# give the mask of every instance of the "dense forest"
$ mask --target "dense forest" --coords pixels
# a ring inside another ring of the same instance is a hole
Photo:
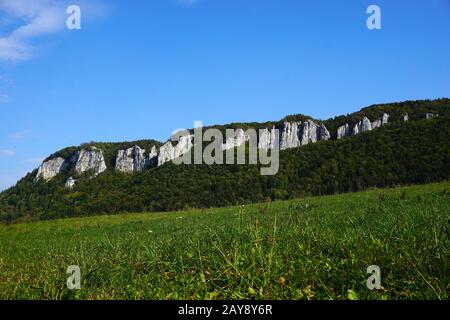
[[[90,143],[104,150],[108,170],[92,180],[87,174],[73,189],[66,188],[64,184],[69,174],[61,174],[48,183],[34,181],[36,170],[27,175],[13,187],[0,194],[0,220],[6,222],[51,219],[76,216],[111,214],[122,212],[165,211],[225,206],[308,196],[358,191],[373,187],[388,187],[405,184],[418,184],[450,179],[450,99],[437,99],[369,106],[355,113],[323,121],[332,135],[332,139],[280,152],[280,170],[275,176],[261,176],[258,165],[175,165],[170,163],[138,173],[126,174],[113,171],[114,157],[119,149],[131,146],[137,142],[117,143]],[[336,131],[339,126],[348,123],[353,125],[366,115],[373,121],[385,112],[390,115],[389,124],[378,129],[336,141]],[[302,115],[293,115],[276,122],[258,123],[238,123],[214,127],[224,130],[228,128],[264,128],[274,126],[278,127],[285,121],[307,119]],[[71,147],[60,151],[49,157],[70,155],[78,147]],[[151,145],[162,144],[152,140],[143,140],[138,142],[141,147],[149,149]],[[439,114],[435,119],[424,119],[427,112]],[[406,112],[409,116],[409,122],[402,121]]]

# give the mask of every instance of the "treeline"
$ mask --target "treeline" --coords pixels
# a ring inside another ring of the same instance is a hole
[[[280,168],[278,174],[273,176],[261,176],[258,165],[175,165],[171,163],[139,173],[124,174],[108,170],[94,179],[84,178],[71,190],[63,187],[67,177],[61,174],[48,183],[33,181],[36,171],[25,177],[14,187],[0,194],[0,220],[7,223],[22,220],[35,220],[125,212],[166,211],[224,206],[301,197],[311,195],[320,195],[364,190],[370,187],[387,187],[405,184],[418,184],[446,180],[450,178],[450,108],[442,103],[431,108],[392,105],[372,107],[357,114],[328,120],[328,125],[337,125],[372,112],[377,115],[383,111],[394,115],[392,123],[376,130],[337,141],[323,141],[298,148],[280,152]],[[406,122],[394,120],[399,117],[405,112],[417,119]],[[430,120],[424,120],[424,114],[432,110],[440,116]],[[109,145],[108,160],[113,154],[118,145]],[[398,113],[393,112],[394,108],[399,108]]]

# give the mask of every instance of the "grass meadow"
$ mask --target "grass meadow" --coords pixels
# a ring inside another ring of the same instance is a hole
[[[0,299],[310,299],[449,299],[450,266],[449,262],[450,182],[429,185],[370,190],[366,192],[309,198],[225,208],[165,213],[129,214],[68,219],[24,224],[0,225]],[[81,272],[81,289],[72,291],[66,288],[67,270],[68,265],[79,265]],[[367,268],[370,264],[381,267],[381,289],[372,291],[367,288]]]

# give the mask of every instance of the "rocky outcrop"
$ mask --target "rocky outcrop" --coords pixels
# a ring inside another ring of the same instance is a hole
[[[374,120],[376,121],[372,122],[371,129],[373,129],[378,128],[382,126],[382,121],[381,119],[377,119],[379,120]]]
[[[328,140],[331,138],[330,134],[328,130],[323,123],[319,124],[311,120],[310,120],[303,122],[301,138],[300,142],[302,146],[310,143],[314,143],[323,140]]]
[[[35,181],[37,181],[41,179],[47,182],[54,178],[57,175],[65,170],[67,166],[65,159],[64,159],[60,157],[49,160],[48,160],[42,163],[39,168],[36,176]]]
[[[155,159],[153,158],[157,157],[156,147],[153,147],[148,157],[145,156],[145,150],[136,145],[132,147],[125,150],[119,150],[116,159],[116,165],[115,167],[117,171],[128,173],[134,172],[138,172],[142,171],[151,165],[151,164]]]
[[[353,129],[352,134],[353,136],[364,132],[371,131],[372,129],[372,124],[370,120],[366,117],[365,117],[355,125]]]
[[[270,130],[266,128],[265,129],[261,129],[259,133],[259,137],[258,148],[266,150],[273,149],[275,145],[276,141],[275,127],[274,127]]]
[[[194,136],[187,132],[178,138],[178,142],[175,147],[170,140],[160,148],[159,153],[155,145],[148,153],[137,145],[117,152],[115,170],[129,173],[142,171],[154,164],[158,166],[182,156],[192,149]],[[275,127],[259,130],[258,148],[268,150],[279,144],[281,150],[298,147],[324,140],[331,140],[331,135],[324,124],[310,119],[305,121],[283,122],[280,138]],[[43,162],[39,168],[35,180],[41,179],[48,181],[63,171],[72,172],[73,169],[76,174],[81,174],[91,170],[95,177],[107,169],[103,153],[100,149],[92,146],[73,153],[71,157],[67,159],[60,157]],[[337,139],[369,131],[387,124],[389,120],[389,115],[384,113],[381,118],[371,122],[366,116],[362,119],[352,128],[347,124],[340,126],[337,130]],[[227,138],[222,147],[223,151],[242,146],[250,140],[250,136],[242,129],[237,129],[234,136]],[[78,181],[71,177],[66,182],[66,187],[72,188]],[[425,117],[428,119],[439,116],[428,112]],[[404,122],[409,119],[408,114],[404,114]]]
[[[331,139],[331,135],[330,133],[323,123],[320,124],[319,133],[319,140],[329,140]]]
[[[361,133],[373,130],[373,129],[378,128],[387,124],[389,120],[389,115],[385,113],[384,113],[381,118],[376,120],[372,122],[366,117],[365,117],[354,126],[351,134],[353,135],[353,136],[358,134]],[[338,131],[339,133],[339,128]]]
[[[249,141],[249,136],[245,134],[244,130],[242,129],[239,129],[235,130],[235,136],[227,138],[225,142],[222,146],[222,150],[227,150],[242,146],[243,145],[248,141]]]
[[[432,119],[436,117],[438,117],[438,115],[436,114],[430,113],[426,113],[425,117],[427,118],[425,119]]]
[[[313,122],[309,120],[303,123],[303,127],[301,131],[301,139],[300,143],[302,146],[307,144],[309,143],[313,143],[317,142],[319,134],[318,131],[318,126]]]
[[[389,115],[385,113],[384,113],[382,117],[380,119],[376,120],[372,123],[372,129],[378,128],[382,126],[387,124],[389,120]]]
[[[407,113],[403,115],[403,121],[405,122],[409,121],[409,114]]]
[[[299,137],[300,126],[300,122],[284,122],[283,127],[282,133],[281,134],[280,149],[283,150],[290,148],[294,148],[299,146],[301,145]]]
[[[158,166],[160,166],[167,162],[171,161],[176,158],[177,158],[190,151],[193,146],[192,140],[194,135],[186,135],[179,137],[178,143],[174,148],[171,141],[167,142],[167,143],[160,147],[159,157],[158,158]]]
[[[75,171],[77,174],[81,174],[93,169],[94,177],[103,172],[107,169],[104,158],[103,152],[95,147],[91,147],[90,149],[83,149],[79,151],[75,167]]]
[[[156,146],[153,146],[150,152],[148,157],[149,161],[150,162],[152,162],[156,159],[157,160],[158,153],[157,152]]]
[[[350,136],[350,127],[348,123],[344,125],[339,127],[337,130],[337,139],[341,139],[345,137]]]
[[[193,143],[192,143],[194,135],[184,135],[179,138],[178,143],[174,148],[174,154],[175,158],[179,157],[188,152],[193,147]]]
[[[73,179],[73,177],[69,177],[65,184],[65,187],[71,189],[74,187],[77,181],[78,180]]]
[[[158,166],[160,166],[167,162],[168,162],[174,159],[175,158],[174,153],[174,148],[171,142],[170,141],[168,142],[162,146],[160,148],[158,160]]]
[[[308,120],[304,122],[286,122],[283,124],[283,128],[281,136],[280,147],[281,150],[289,149],[290,148],[294,148],[316,142],[320,140],[329,140],[331,136],[329,132],[326,127],[322,124],[318,124],[312,120]]]

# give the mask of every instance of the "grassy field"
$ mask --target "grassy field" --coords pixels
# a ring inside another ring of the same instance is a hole
[[[359,193],[311,198],[227,208],[182,212],[137,214],[81,218],[13,225],[0,225],[0,299],[448,299],[450,272],[449,256],[450,182],[437,184],[370,191]],[[66,287],[66,270],[69,265],[79,265],[83,282],[81,290],[70,291]],[[366,286],[366,268],[372,264],[381,267],[381,290],[370,291]]]

